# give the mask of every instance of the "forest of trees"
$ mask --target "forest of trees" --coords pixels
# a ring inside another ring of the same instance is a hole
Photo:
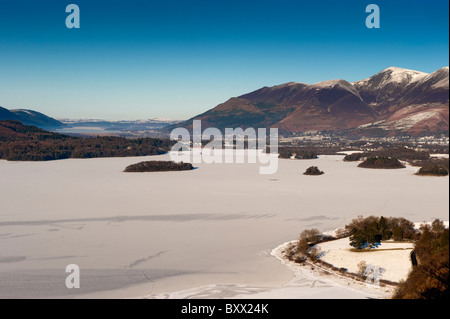
[[[367,157],[367,153],[360,153],[356,152],[358,153],[354,153],[346,155],[343,160],[346,161],[358,161],[363,160],[361,159],[365,157],[363,154],[366,154]]]
[[[121,157],[132,156],[140,156],[164,154],[169,151],[174,142],[169,140],[150,138],[129,139],[111,136],[107,137],[78,138],[42,130],[33,126],[26,126],[17,121],[0,121],[0,159],[4,159],[12,161],[44,161],[71,158]]]
[[[418,175],[427,176],[447,176],[449,173],[449,159],[447,158],[431,158],[431,159],[417,163],[417,165],[422,166],[416,174]]]
[[[416,239],[418,234],[414,228],[414,223],[404,218],[390,217],[382,217],[371,216],[364,218],[362,216],[358,216],[358,218],[352,220],[349,224],[345,226],[345,231],[347,236],[350,236],[350,245],[354,248],[360,250],[373,248],[380,244],[381,240],[387,240],[392,239],[396,241],[411,240]]]
[[[405,166],[394,159],[398,159],[410,163],[411,165],[420,167],[420,168],[416,175],[430,176],[447,176],[449,173],[449,158],[436,158],[430,157],[429,153],[424,151],[417,151],[410,148],[402,147],[396,147],[394,148],[387,148],[383,150],[370,152],[353,153],[345,156],[343,161],[360,161],[367,158],[366,163],[360,165],[359,167],[375,168],[401,168]],[[381,167],[372,167],[379,165]],[[377,163],[376,159],[380,160]]]
[[[179,162],[181,163],[176,163],[172,161],[144,161],[139,163],[127,166],[124,172],[152,172],[171,171],[175,171],[192,170],[193,167],[191,163],[187,163]]]
[[[379,156],[371,156],[367,158],[357,166],[363,168],[384,169],[392,169],[405,168],[405,164],[404,166],[398,159],[393,157]]]
[[[289,147],[282,147],[280,148],[279,149],[279,158],[288,159],[292,157],[296,159],[314,159],[318,158],[317,154],[314,150],[310,149],[301,148]]]
[[[430,224],[423,224],[417,229],[411,221],[401,217],[382,217],[370,216],[365,218],[359,216],[343,228],[338,230],[335,237],[328,236],[320,233],[318,229],[308,229],[301,232],[299,240],[294,244],[290,244],[285,251],[285,257],[294,262],[303,263],[309,259],[314,262],[318,262],[322,265],[336,271],[342,270],[318,259],[319,254],[314,247],[317,243],[350,236],[351,245],[356,249],[368,249],[375,246],[383,240],[408,241],[414,242],[414,251],[417,261],[417,265],[413,266],[406,280],[400,281],[392,298],[397,299],[449,299],[449,293],[448,287],[449,281],[449,230],[440,219],[436,219]],[[364,279],[364,276],[344,272],[350,277],[359,280]],[[390,283],[381,279],[380,282]]]
[[[421,167],[417,173],[417,175],[430,176],[447,176],[448,174],[448,170],[446,167],[438,165],[430,165],[432,166],[427,166]]]
[[[427,160],[431,157],[428,152],[421,151],[417,151],[413,149],[404,147],[388,147],[381,150],[373,151],[369,152],[353,153],[345,156],[343,161],[359,161],[364,158],[373,157],[383,157],[396,158],[400,160],[412,163],[415,161],[422,161]]]
[[[443,221],[435,220],[431,226],[422,224],[420,237],[415,244],[414,251],[417,257],[418,265],[413,268],[405,281],[401,281],[394,294],[393,298],[398,299],[449,299],[449,290],[448,286],[449,282],[449,229],[444,227]]]

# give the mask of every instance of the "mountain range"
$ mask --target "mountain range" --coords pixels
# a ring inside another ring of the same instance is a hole
[[[430,74],[396,67],[390,67],[366,79],[354,83],[339,79],[310,84],[291,82],[271,87],[264,87],[253,92],[232,98],[208,111],[172,127],[181,127],[192,128],[192,120],[202,120],[202,127],[215,127],[220,129],[242,127],[277,127],[283,133],[296,133],[314,131],[330,131],[361,135],[375,135],[379,136],[407,134],[412,135],[423,135],[441,133],[449,133],[449,67],[444,67]]]
[[[192,128],[192,120],[202,120],[202,128],[215,127],[220,129],[242,127],[264,128],[275,127],[279,128],[281,134],[294,134],[315,131],[328,131],[353,135],[379,136],[394,135],[419,135],[448,134],[449,126],[449,67],[444,67],[430,74],[396,67],[390,67],[370,77],[356,82],[348,82],[342,79],[325,81],[313,84],[291,82],[271,87],[264,87],[250,93],[235,97],[209,110],[186,121],[179,122],[160,119],[141,121],[63,120],[59,121],[39,112],[25,109],[9,110],[0,106],[0,120],[17,120],[27,125],[32,125],[46,129],[89,126],[101,127],[107,130],[130,130],[159,129],[166,132],[176,127]]]

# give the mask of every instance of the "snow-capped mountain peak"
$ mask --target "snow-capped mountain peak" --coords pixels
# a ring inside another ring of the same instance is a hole
[[[391,82],[402,83],[406,81],[410,83],[417,82],[421,80],[423,78],[429,74],[423,72],[395,67],[391,67],[384,70],[384,74],[385,73],[391,72],[388,76],[388,77]]]
[[[310,86],[319,89],[330,87],[330,88],[334,87],[338,87],[351,92],[355,95],[359,96],[359,94],[353,84],[341,79],[337,79],[339,80],[329,80],[316,83],[315,83]]]
[[[352,84],[359,85],[369,85],[373,84],[379,88],[383,87],[387,85],[408,85],[419,82],[421,80],[426,77],[428,73],[412,70],[396,67],[388,67],[373,76],[360,81],[355,82]]]

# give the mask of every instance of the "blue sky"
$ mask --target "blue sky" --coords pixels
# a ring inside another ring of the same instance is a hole
[[[162,117],[185,119],[207,110],[228,99],[260,88],[292,81],[310,83],[339,78],[354,81],[368,77],[391,65],[430,73],[448,64],[449,44],[449,3],[441,0],[416,1],[412,0],[369,1],[229,0],[174,0],[170,1],[132,0],[123,1],[67,0],[0,0],[0,106],[8,108],[30,108],[57,118],[101,118],[113,120]],[[381,29],[369,29],[365,26],[366,6],[371,3],[378,4],[381,14]],[[81,29],[66,29],[66,5],[76,3],[81,11]]]

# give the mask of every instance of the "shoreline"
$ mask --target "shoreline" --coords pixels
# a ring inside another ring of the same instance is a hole
[[[335,285],[366,295],[366,298],[374,298],[389,299],[395,291],[395,287],[390,285],[379,286],[369,285],[364,282],[350,278],[339,273],[326,268],[316,263],[311,263],[310,261],[306,261],[304,265],[291,261],[284,257],[284,250],[291,244],[298,241],[294,240],[283,243],[272,250],[271,255],[278,259],[283,264],[293,271],[295,277],[300,273],[309,277],[313,277],[317,280],[328,281]]]
[[[397,286],[392,284],[399,282],[383,279],[382,278],[379,286],[371,285],[361,280],[355,279],[351,277],[351,272],[346,275],[322,265],[320,262],[316,263],[306,260],[303,265],[290,260],[285,257],[285,251],[289,245],[297,243],[299,240],[292,240],[283,243],[273,249],[271,255],[279,260],[284,265],[288,267],[293,273],[295,277],[302,275],[308,277],[313,277],[317,280],[330,281],[334,284],[361,293],[366,294],[368,298],[377,298],[390,299],[394,293]],[[432,222],[426,221],[421,222],[415,222],[413,227],[419,228],[421,224],[426,224],[431,225]],[[449,223],[448,219],[443,221],[445,227],[449,228]],[[324,244],[340,240],[339,238],[334,240],[322,243]],[[324,234],[332,234],[334,231],[326,232]],[[320,261],[330,265],[331,264],[323,260]],[[409,250],[409,248],[403,248],[400,250]],[[370,252],[372,253],[376,253],[376,249]],[[336,264],[332,266],[338,267]]]
[[[143,295],[136,298],[143,299],[179,299],[202,298],[227,299],[344,299],[389,299],[396,287],[388,286],[368,287],[365,282],[358,281],[333,272],[319,265],[315,265],[309,262],[304,266],[288,260],[284,256],[283,252],[288,245],[297,241],[287,241],[276,247],[270,252],[270,256],[278,260],[283,266],[287,267],[292,274],[291,278],[277,285],[263,286],[265,285],[247,285],[240,283],[232,283],[211,282],[211,283],[178,290],[170,291],[162,293],[155,293]]]

